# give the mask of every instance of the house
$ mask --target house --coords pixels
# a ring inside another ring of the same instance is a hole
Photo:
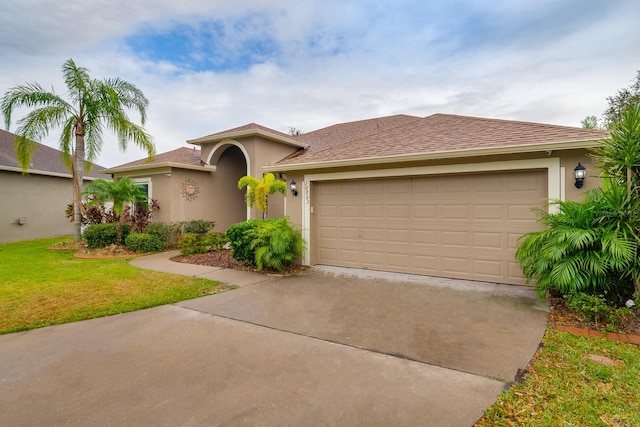
[[[155,220],[172,221],[199,218],[215,220],[222,232],[232,223],[259,216],[258,212],[247,209],[235,184],[242,175],[260,176],[267,171],[287,181],[291,189],[286,197],[272,196],[269,202],[269,217],[285,215],[302,230],[307,247],[301,261],[305,265],[330,265],[523,285],[524,280],[514,255],[518,238],[524,233],[540,229],[533,208],[548,209],[547,199],[579,200],[582,192],[599,185],[598,173],[589,160],[587,149],[609,135],[606,131],[533,123],[442,114],[425,117],[399,115],[338,124],[296,136],[287,135],[254,123],[188,141],[199,148],[183,148],[158,156],[150,162],[134,162],[107,170],[116,177],[128,175],[149,184],[153,197],[158,199],[161,214]],[[574,171],[579,164],[587,169],[588,176],[581,188],[577,188]]]
[[[0,201],[0,242],[5,242],[68,235],[73,234],[73,225],[65,214],[66,205],[73,202],[73,190],[71,174],[64,164],[60,151],[38,143],[26,174],[24,174],[16,158],[14,148],[15,135],[0,129]],[[85,182],[99,178],[109,178],[111,177],[100,173],[104,168],[95,164],[89,173],[85,173]]]

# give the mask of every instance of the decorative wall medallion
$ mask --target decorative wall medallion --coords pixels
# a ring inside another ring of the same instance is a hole
[[[191,201],[195,200],[198,196],[199,188],[195,180],[188,179],[181,183],[181,194],[183,198],[187,201]]]

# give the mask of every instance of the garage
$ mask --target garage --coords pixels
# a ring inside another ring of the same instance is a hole
[[[525,282],[514,256],[518,237],[527,232],[541,229],[531,208],[535,206],[543,208],[547,197],[547,169],[420,176],[373,179],[357,179],[316,182],[314,191],[315,205],[312,227],[315,237],[313,250],[316,264],[408,273],[510,284],[524,284]]]

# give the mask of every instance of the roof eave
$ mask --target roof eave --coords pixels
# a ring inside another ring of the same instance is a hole
[[[13,172],[26,173],[24,174],[38,175],[56,177],[63,178],[67,178],[71,179],[72,177],[71,173],[66,173],[46,171],[34,169],[29,169],[26,171],[19,167],[4,166],[0,165],[0,170]],[[85,174],[83,178],[85,180],[91,180],[100,179],[97,177],[89,176]],[[99,172],[101,173],[107,175],[103,172]]]
[[[599,140],[591,140],[557,142],[498,147],[478,148],[463,150],[453,150],[385,156],[338,160],[315,162],[275,165],[266,166],[262,169],[267,172],[280,172],[302,170],[360,166],[367,165],[403,162],[409,162],[455,158],[486,156],[495,155],[518,154],[541,151],[556,150],[567,150],[593,147],[599,144]]]
[[[152,169],[163,168],[171,168],[193,170],[200,171],[215,172],[217,169],[217,167],[213,165],[192,165],[184,164],[173,162],[163,162],[159,163],[152,163],[141,165],[132,166],[124,167],[117,167],[106,169],[102,173],[110,174],[135,171],[140,171]]]
[[[307,149],[309,145],[293,139],[291,138],[287,138],[264,131],[260,129],[250,129],[233,132],[223,133],[211,136],[207,136],[185,141],[188,143],[200,146],[205,143],[213,143],[228,139],[232,139],[253,136],[259,136],[294,147]]]

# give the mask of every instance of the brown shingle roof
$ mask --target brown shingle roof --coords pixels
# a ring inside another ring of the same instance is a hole
[[[147,160],[147,158],[140,159],[132,162],[117,166],[117,167],[113,169],[128,168],[138,166],[160,165],[165,164],[178,164],[192,166],[202,166],[200,149],[195,148],[182,147],[171,151],[155,155],[151,160]]]
[[[70,171],[65,165],[62,159],[62,153],[58,150],[36,142],[36,147],[28,169],[30,173],[58,174],[71,175]],[[10,168],[14,169],[16,168],[21,169],[16,157],[14,147],[15,134],[0,129],[0,169]],[[105,168],[94,164],[89,172],[85,172],[85,176],[97,178],[109,178],[109,176],[101,173]]]
[[[310,149],[297,156],[284,159],[277,165],[288,165],[399,156],[429,153],[449,152],[495,148],[501,148],[565,142],[577,142],[598,140],[610,136],[607,131],[526,122],[442,114],[437,114],[416,120],[353,140],[347,135],[341,143],[339,134],[335,136],[334,142],[320,149]]]
[[[343,123],[338,124],[296,136],[295,138],[309,144],[309,152],[319,151],[335,144],[342,144],[369,136],[376,133],[405,125],[416,120],[422,119],[420,117],[405,115],[390,116],[363,120]]]
[[[292,138],[292,136],[255,123],[250,123],[245,125],[212,134],[202,137],[198,138],[192,141],[211,139],[216,139],[217,137],[238,132],[248,131],[255,130],[259,130],[282,137],[288,138]]]

